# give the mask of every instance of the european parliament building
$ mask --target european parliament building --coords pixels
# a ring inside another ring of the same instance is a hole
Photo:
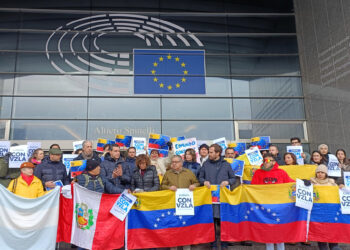
[[[17,1],[1,0],[0,8],[0,139],[15,141],[41,141],[45,149],[53,142],[59,142],[64,149],[70,149],[72,141],[101,138],[112,139],[118,134],[147,137],[149,133],[160,133],[172,136],[196,137],[201,140],[210,140],[222,137],[234,141],[248,141],[255,136],[270,136],[274,143],[288,143],[290,137],[296,136],[314,148],[319,143],[328,143],[332,150],[341,147],[350,149],[349,67],[350,59],[350,2],[345,0],[283,0],[187,0],[109,1],[105,0],[43,1]],[[198,56],[199,61],[186,59],[191,52]],[[163,64],[163,75],[158,71]],[[138,51],[141,56],[137,67]]]

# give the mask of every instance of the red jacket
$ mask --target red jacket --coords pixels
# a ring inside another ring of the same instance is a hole
[[[295,180],[291,179],[288,175],[286,171],[283,170],[278,168],[279,166],[277,162],[276,162],[273,167],[270,171],[266,171],[261,169],[256,170],[256,171],[252,179],[251,184],[280,184],[284,183],[295,182]]]

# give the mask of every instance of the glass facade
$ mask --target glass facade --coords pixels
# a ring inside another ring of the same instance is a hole
[[[112,139],[116,133],[128,135],[147,137],[149,133],[162,133],[171,136],[192,136],[206,141],[224,136],[229,140],[248,140],[251,136],[268,135],[284,144],[292,136],[298,136],[306,140],[304,101],[301,80],[293,6],[292,1],[139,1],[93,1],[63,1],[39,4],[35,1],[24,1],[20,4],[4,1],[0,6],[0,136],[12,140],[73,140],[105,138]],[[196,49],[205,50],[205,73],[206,95],[178,95],[134,94],[133,49]]]

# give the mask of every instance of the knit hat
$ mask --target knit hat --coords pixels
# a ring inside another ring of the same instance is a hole
[[[321,163],[318,167],[317,166],[316,173],[321,172],[328,174],[328,169],[326,165],[322,164]]]
[[[49,150],[49,154],[57,155],[61,155],[62,153],[63,152],[59,149],[57,148],[53,148]]]
[[[34,164],[30,162],[23,162],[20,166],[20,168],[35,168]]]
[[[99,165],[100,164],[96,161],[89,159],[88,161],[87,159],[86,166],[86,171],[91,171],[98,167]]]

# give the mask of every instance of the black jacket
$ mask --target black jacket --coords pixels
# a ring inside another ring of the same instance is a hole
[[[131,180],[131,176],[130,169],[128,165],[121,157],[117,160],[112,158],[108,152],[105,156],[104,161],[100,164],[101,168],[101,172],[100,175],[111,181],[117,186],[124,189],[128,189],[130,188]],[[112,179],[112,175],[114,170],[120,162],[121,166],[122,164],[123,175]]]
[[[98,161],[96,162],[101,163],[101,159],[100,158],[96,152],[93,152],[93,156],[92,156],[91,160]],[[85,159],[84,159],[82,153],[80,154],[75,158],[74,157],[73,161],[80,160],[87,160]]]
[[[61,180],[64,185],[68,185],[70,182],[70,180],[67,174],[65,165],[60,161],[56,162],[54,162],[50,160],[47,160],[49,161],[40,164],[35,167],[34,171],[34,175],[39,178],[42,182],[44,187],[45,187],[45,182],[50,181],[56,181]]]
[[[143,176],[141,176],[140,169],[136,168],[133,173],[131,184],[131,190],[133,191],[136,189],[142,189],[145,191],[155,191],[159,190],[159,188],[160,184],[158,175],[155,166],[148,166]]]

